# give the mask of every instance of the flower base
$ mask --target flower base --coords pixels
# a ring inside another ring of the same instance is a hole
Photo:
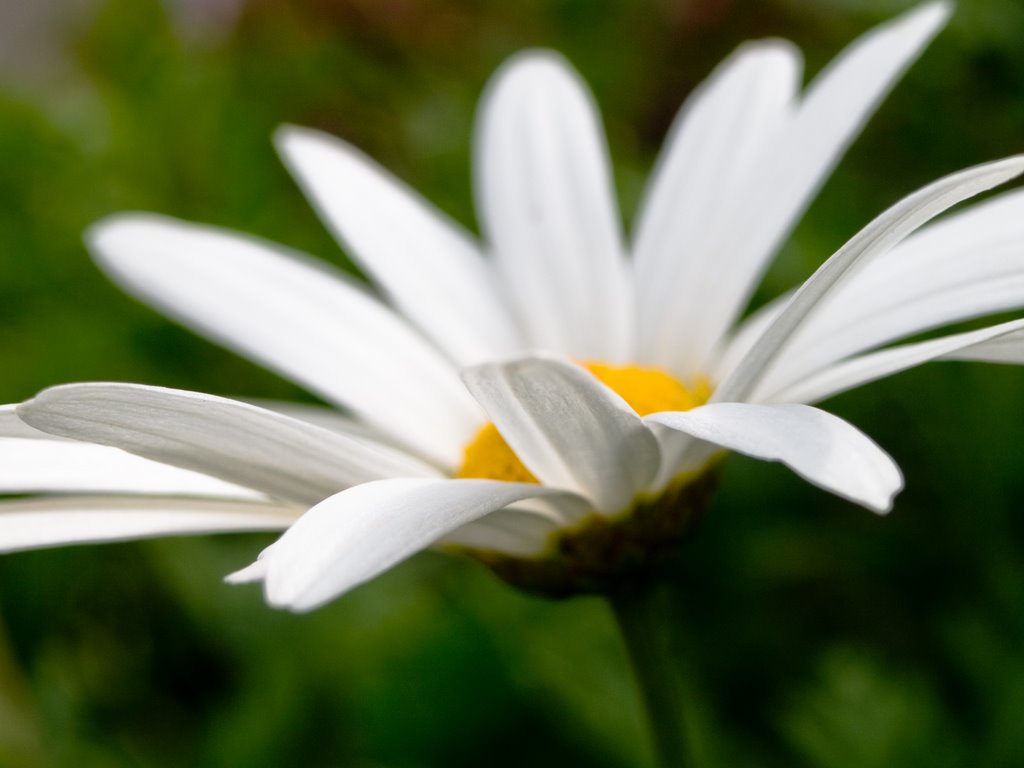
[[[494,551],[467,548],[461,551],[486,565],[501,578],[515,587],[552,598],[564,598],[580,594],[610,594],[646,580],[662,568],[703,515],[717,486],[718,472],[714,467],[672,485],[656,497],[640,501],[627,512],[616,518],[591,515],[572,528],[558,533],[545,553],[536,558],[517,557]]]

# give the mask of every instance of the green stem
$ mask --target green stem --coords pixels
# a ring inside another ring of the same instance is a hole
[[[671,608],[667,603],[665,591],[655,583],[646,583],[611,595],[609,599],[623,637],[648,717],[657,763],[662,768],[680,768],[693,765],[691,752],[687,744],[687,724],[685,718],[685,696],[681,682],[679,663],[673,652],[671,633]]]

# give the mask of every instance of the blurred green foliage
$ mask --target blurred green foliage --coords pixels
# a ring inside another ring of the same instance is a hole
[[[186,332],[120,294],[91,266],[79,239],[87,225],[114,210],[147,209],[250,231],[346,264],[274,156],[268,136],[282,121],[322,127],[355,142],[470,227],[469,142],[475,100],[487,76],[504,57],[523,46],[550,45],[564,51],[588,78],[604,110],[627,219],[667,125],[682,99],[734,45],[749,37],[780,34],[800,43],[813,73],[856,34],[909,5],[902,0],[774,0],[438,2],[345,0],[253,1],[220,37],[183,34],[155,0],[109,0],[68,28],[63,50],[74,65],[58,77],[9,85],[0,104],[0,400],[17,401],[52,383],[94,379],[128,380],[247,396],[303,398],[296,388]],[[245,563],[269,540],[254,536],[152,542],[29,553],[0,558],[0,766],[157,766],[642,766],[648,758],[635,694],[608,611],[597,601],[547,602],[517,594],[472,564],[426,554],[310,616],[271,612],[254,588],[227,588],[219,578]],[[951,364],[931,366],[834,400],[829,406],[873,435],[902,464],[908,483],[890,519],[878,519],[807,486],[777,467],[733,458],[711,515],[680,563],[678,607],[704,766],[1018,766],[1024,755],[1024,370]],[[1019,151],[1024,129],[1024,11],[1016,0],[964,0],[953,23],[900,85],[835,175],[769,276],[759,301],[792,285],[884,206],[942,172]]]

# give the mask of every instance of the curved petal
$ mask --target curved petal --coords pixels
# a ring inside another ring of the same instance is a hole
[[[479,216],[515,313],[531,347],[578,358],[617,361],[629,355],[630,289],[620,225],[604,138],[592,97],[571,67],[557,53],[529,52],[515,56],[498,71],[484,95],[478,118],[476,197]]]
[[[1024,307],[1024,190],[1014,190],[928,225],[858,272],[823,302],[812,322],[793,338],[778,369],[785,369],[789,381],[780,381],[777,373],[767,388],[775,391],[835,362],[916,333],[973,318]]]
[[[192,496],[242,500],[264,499],[263,494],[209,476],[145,459],[108,446],[62,439],[16,438],[0,438],[0,494],[49,493],[79,493],[148,494],[168,496]]]
[[[1012,332],[1004,333],[979,341],[971,343],[945,353],[940,359],[944,360],[981,362],[1018,365],[1024,364],[1024,329],[1017,329]]]
[[[265,554],[265,592],[269,604],[297,611],[309,611],[383,572],[460,527],[515,502],[556,492],[533,484],[517,484],[486,480],[395,479],[362,484],[324,500],[302,516]]]
[[[235,532],[283,530],[295,521],[302,510],[281,505],[250,503],[223,500],[146,497],[97,497],[92,496],[26,500],[0,501],[0,553],[76,544],[121,541],[166,536]]]
[[[503,364],[490,364],[469,369],[463,375],[466,385],[488,413],[501,435],[533,474],[548,485],[569,489],[591,500],[598,512],[614,513],[623,511],[652,480],[660,460],[657,442],[643,422],[624,400],[579,366],[555,360],[530,358]]]
[[[381,445],[356,440],[255,406],[210,395],[138,385],[97,383],[67,385],[48,389],[18,408],[20,416],[31,425],[48,432],[115,447],[163,463],[208,474],[285,499],[312,504],[350,485],[390,476],[436,476],[436,470],[410,456]]]
[[[696,438],[690,435],[655,422],[646,422],[657,440],[661,456],[658,472],[648,488],[653,493],[659,493],[675,480],[700,476],[722,450],[719,446]]]
[[[371,425],[329,407],[305,403],[261,398],[231,398],[247,402],[258,407],[298,419],[352,438],[386,445],[407,452],[391,435],[385,435]]]
[[[720,264],[732,254],[725,252],[729,235],[736,229],[738,203],[749,183],[751,165],[789,119],[799,84],[801,61],[798,49],[783,40],[745,43],[698,88],[679,111],[658,161],[639,211],[634,246],[637,293],[637,340],[639,361],[683,373],[697,371],[706,343],[698,337],[700,319],[707,308],[708,293],[721,281]],[[714,268],[715,278],[709,281],[707,273]]]
[[[461,366],[513,353],[519,348],[518,335],[490,269],[470,236],[450,219],[352,146],[318,131],[286,126],[276,133],[276,144],[283,158],[325,222],[359,265],[376,281],[399,308]]]
[[[340,272],[254,238],[152,215],[123,213],[92,227],[86,238],[99,264],[123,287],[189,327],[298,382],[329,401],[349,407],[360,416],[437,461],[453,464],[461,457],[461,447],[479,425],[480,414],[460,384],[451,365],[390,310],[362,290],[350,284]]]
[[[561,527],[554,519],[533,510],[515,505],[493,512],[458,528],[437,541],[438,545],[454,545],[519,557],[535,557],[543,553],[552,537]]]
[[[836,416],[809,406],[796,404],[758,405],[742,403],[718,403],[703,406],[684,412],[665,412],[644,417],[646,422],[660,424],[723,447],[759,459],[781,462],[814,485],[880,513],[890,510],[893,497],[902,487],[902,477],[897,466],[887,454],[859,430]]]
[[[685,259],[685,268],[672,275],[673,282],[651,288],[659,278],[654,272],[642,281],[653,292],[677,291],[675,301],[685,309],[674,308],[670,297],[654,304],[642,324],[640,335],[669,333],[674,329],[680,346],[673,354],[670,338],[650,347],[651,361],[683,374],[706,368],[707,359],[744,306],[777,247],[791,229],[871,113],[907,67],[944,24],[951,11],[947,2],[932,2],[868,32],[844,50],[811,84],[801,102],[784,115],[786,81],[793,76],[779,55],[774,67],[776,82],[769,82],[767,68],[762,87],[776,99],[773,112],[764,112],[762,130],[769,132],[727,193],[720,213],[710,219],[696,241],[665,242],[659,248]],[[730,128],[727,120],[722,119],[723,130]],[[645,307],[645,296],[638,305]]]
[[[936,359],[965,360],[1019,364],[1024,363],[1024,320],[1017,320],[975,331],[951,335],[927,341],[899,346],[852,358],[824,369],[763,399],[780,401],[817,402],[842,392]]]
[[[766,375],[782,351],[815,308],[857,267],[862,267],[886,251],[933,217],[959,202],[1011,179],[1024,172],[1024,155],[981,165],[944,177],[898,202],[865,227],[829,259],[801,286],[759,339],[729,374],[712,397],[717,402],[746,399]]]

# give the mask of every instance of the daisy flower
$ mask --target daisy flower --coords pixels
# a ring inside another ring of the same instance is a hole
[[[1022,173],[1019,156],[952,174],[912,194],[869,223],[796,290],[743,317],[765,267],[871,112],[949,17],[947,3],[922,5],[858,39],[803,89],[799,52],[781,39],[747,43],[730,56],[683,105],[652,174],[629,240],[622,233],[604,137],[592,97],[568,63],[554,52],[532,51],[515,56],[496,73],[481,102],[475,148],[475,192],[482,237],[479,241],[353,147],[313,130],[286,127],[276,135],[278,150],[323,219],[378,291],[320,262],[252,237],[148,214],[118,214],[92,227],[86,239],[100,266],[121,286],[190,328],[296,382],[338,409],[237,400],[143,385],[100,383],[62,385],[0,412],[0,493],[43,495],[0,503],[0,548],[11,550],[80,542],[219,531],[286,530],[260,559],[228,579],[262,582],[271,605],[311,610],[431,545],[471,554],[517,585],[555,594],[606,590],[645,573],[673,548],[705,506],[724,451],[782,463],[815,485],[880,513],[888,510],[903,481],[892,459],[856,428],[812,404],[853,387],[935,359],[1024,361],[1024,320],[907,343],[916,334],[1024,305],[1024,193],[1012,190],[929,223],[952,206]]]

